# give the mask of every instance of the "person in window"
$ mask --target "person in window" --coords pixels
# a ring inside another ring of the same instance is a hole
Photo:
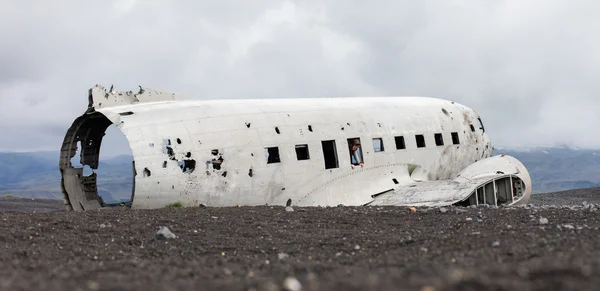
[[[359,166],[364,167],[364,163],[362,159],[360,147],[360,140],[358,139],[353,139],[350,145],[351,166],[354,170],[355,166],[361,165]]]

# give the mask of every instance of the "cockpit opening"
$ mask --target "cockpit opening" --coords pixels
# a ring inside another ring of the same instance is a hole
[[[485,129],[483,124],[481,118],[478,117],[478,121],[480,125],[480,130],[481,128],[482,132],[485,132]]]

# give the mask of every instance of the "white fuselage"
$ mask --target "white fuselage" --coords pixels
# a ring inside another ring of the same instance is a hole
[[[375,98],[354,98],[187,101],[142,104],[97,110],[104,114],[124,132],[131,146],[136,168],[134,207],[151,208],[171,203],[175,200],[187,206],[203,204],[209,206],[284,204],[290,199],[295,205],[361,205],[369,202],[373,195],[389,189],[394,183],[393,178],[385,176],[395,171],[400,176],[409,165],[420,168],[424,180],[449,180],[467,166],[491,155],[492,146],[474,111],[457,103],[433,98],[411,97],[379,97]],[[351,168],[348,138],[360,138],[364,167]],[[279,162],[267,163],[266,148],[278,148]],[[334,141],[335,155],[324,154],[324,141]],[[308,150],[308,159],[298,160],[296,145]],[[381,139],[383,150],[375,152],[374,143],[373,139]],[[192,159],[195,164],[193,171],[184,172],[180,167],[184,162],[189,169]],[[337,166],[326,168],[326,155],[334,159]],[[423,135],[424,147],[417,147],[416,135]],[[435,134],[442,134],[443,145],[436,145]],[[400,136],[404,138],[404,147],[395,143]],[[458,136],[458,144],[453,143],[452,133]],[[118,115],[131,110],[131,115]]]
[[[492,145],[479,116],[471,109],[455,102],[425,97],[373,97],[288,99],[186,100],[169,93],[140,87],[140,93],[106,91],[102,86],[90,89],[88,110],[73,122],[65,137],[61,150],[60,171],[65,204],[69,210],[95,209],[105,206],[96,188],[96,174],[84,176],[81,167],[73,166],[70,161],[81,143],[81,164],[97,169],[101,141],[107,127],[113,124],[123,132],[129,143],[134,161],[134,186],[131,204],[132,208],[157,208],[176,203],[186,206],[286,205],[313,206],[358,205],[396,205],[505,204],[520,204],[528,202],[531,191],[531,180],[525,167],[516,159],[503,155],[492,157]],[[359,138],[363,165],[352,165],[349,142]]]

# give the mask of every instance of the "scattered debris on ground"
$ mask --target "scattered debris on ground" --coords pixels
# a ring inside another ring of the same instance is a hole
[[[561,203],[569,199],[533,198],[530,205],[515,207],[467,207],[417,208],[407,211],[406,207],[295,207],[291,212],[283,206],[212,208],[214,207],[144,210],[117,208],[79,213],[65,212],[61,201],[53,202],[12,198],[0,200],[0,269],[5,280],[0,284],[2,290],[123,290],[132,289],[173,290],[222,289],[235,290],[493,290],[595,290],[600,283],[600,190],[596,190],[575,203]]]

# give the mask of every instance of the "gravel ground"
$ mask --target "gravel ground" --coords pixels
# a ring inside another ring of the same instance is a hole
[[[0,212],[17,212],[34,213],[47,212],[64,211],[65,209],[63,202],[61,200],[39,199],[28,198],[12,197],[0,197]]]
[[[535,205],[575,205],[585,203],[587,202],[592,203],[598,203],[600,200],[600,188],[585,188],[583,189],[569,190],[565,191],[546,193],[537,195],[533,195],[531,201],[530,199],[530,204]]]
[[[289,212],[282,207],[205,208],[137,210],[115,208],[81,213],[64,212],[60,201],[7,198],[0,199],[0,286],[2,290],[333,290],[597,290],[600,285],[600,187],[555,193],[534,195],[531,206],[507,208],[418,208],[415,213],[404,207],[365,207],[295,208]],[[177,238],[155,235],[160,226],[166,226]]]

